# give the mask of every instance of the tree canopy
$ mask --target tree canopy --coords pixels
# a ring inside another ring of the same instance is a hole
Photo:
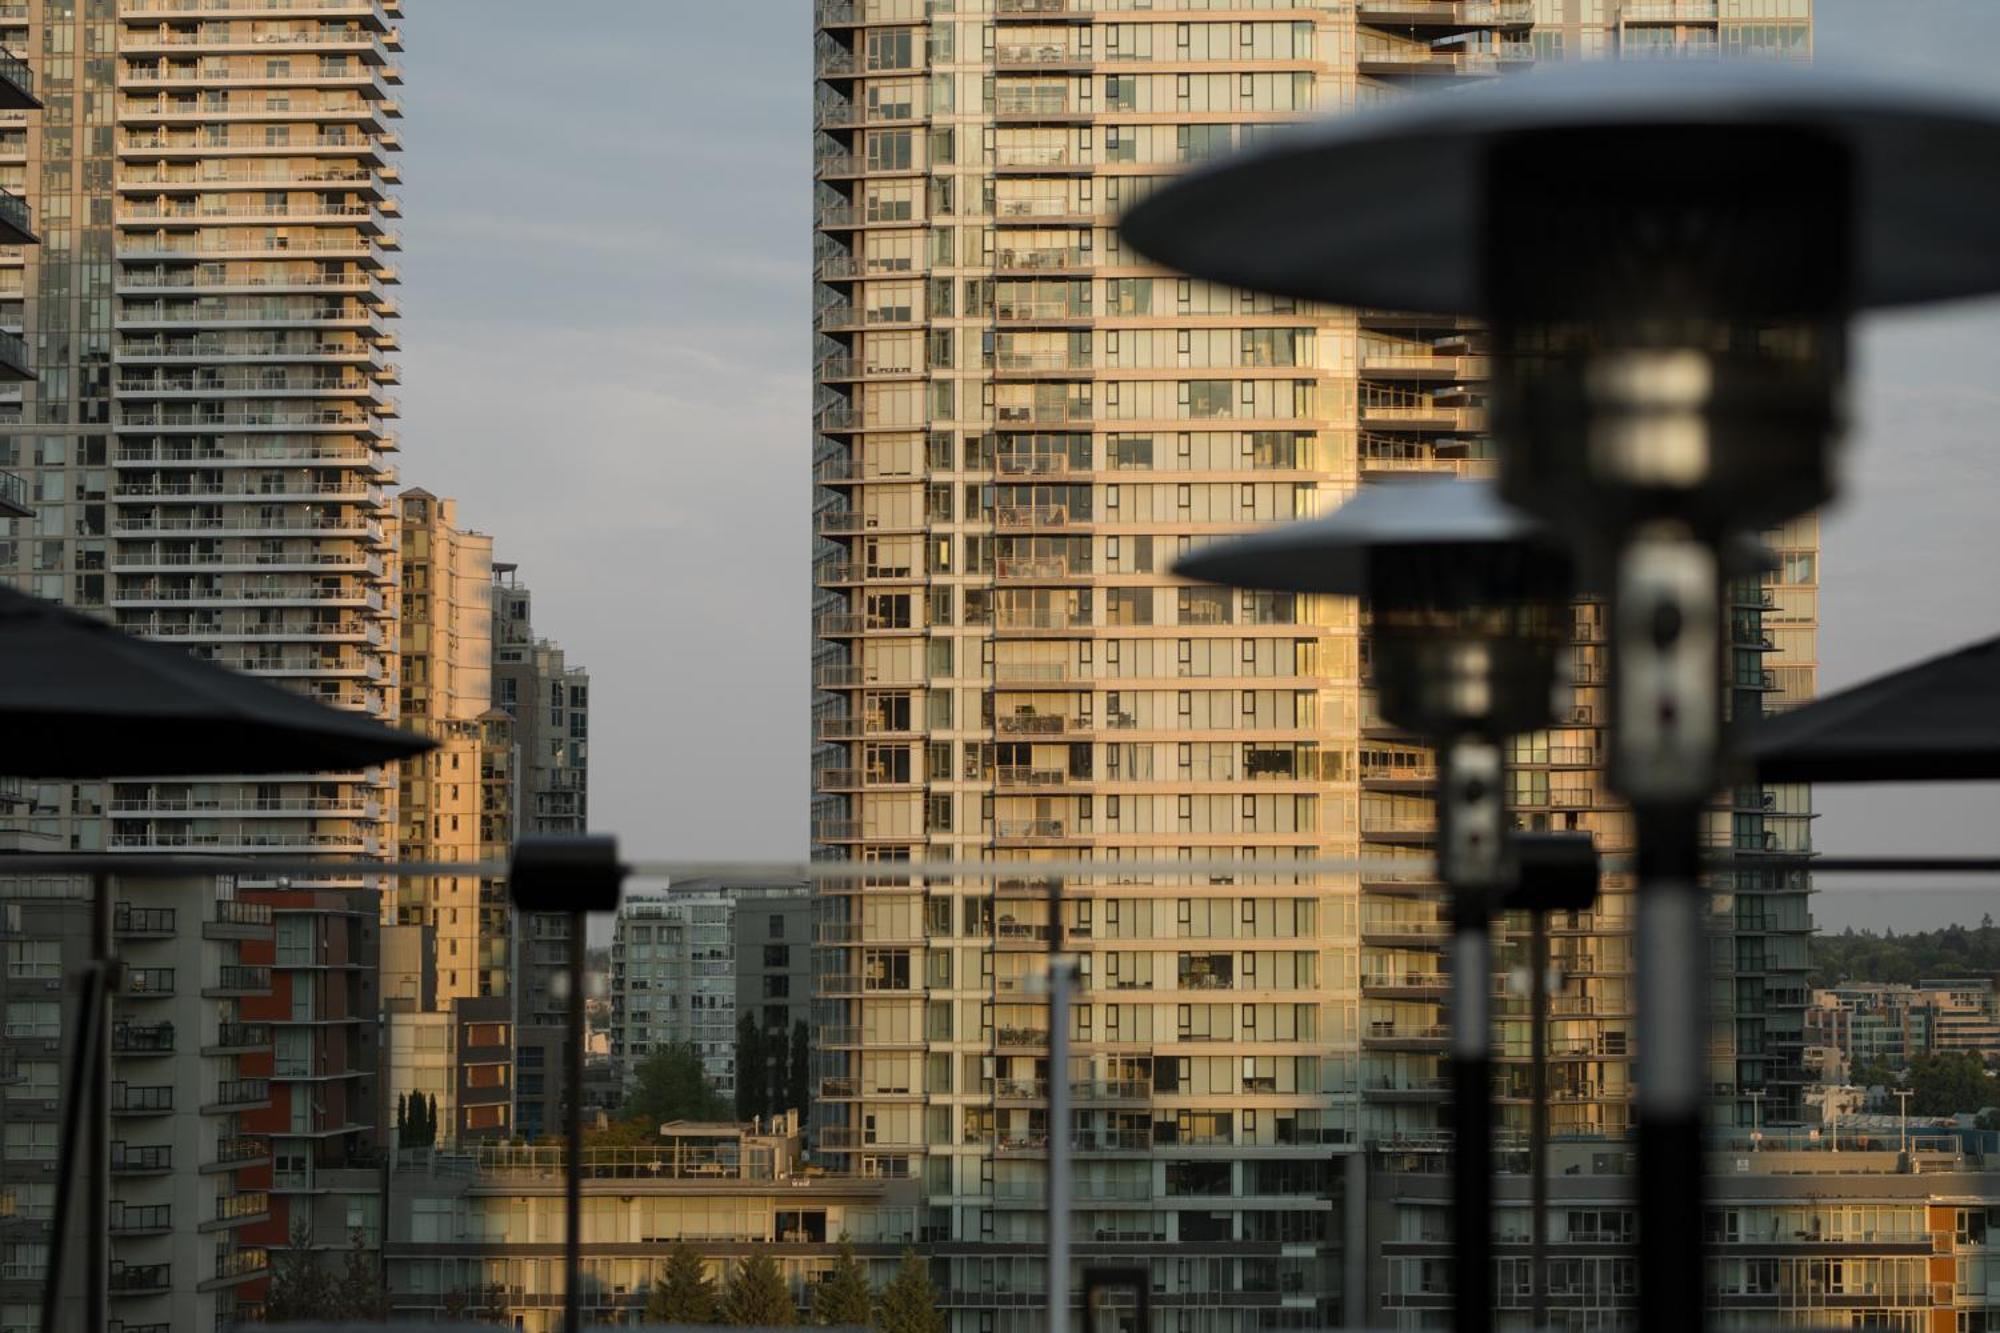
[[[937,1294],[929,1275],[928,1265],[912,1250],[905,1250],[898,1270],[880,1294],[877,1312],[877,1327],[884,1333],[944,1333],[945,1318],[937,1303]]]
[[[776,1262],[767,1253],[755,1252],[741,1263],[731,1275],[722,1296],[721,1311],[723,1322],[740,1326],[790,1326],[797,1323],[797,1313],[786,1281]]]
[[[1990,976],[2000,972],[2000,929],[1988,914],[1975,929],[1954,925],[1938,931],[1910,933],[1855,931],[1816,935],[1811,942],[1814,984],[1824,986],[1850,981],[1914,984],[1926,978]]]
[[[751,1011],[745,1010],[738,1019],[735,1054],[735,1113],[739,1121],[748,1121],[765,1113],[769,1100],[769,1073],[770,1059],[761,1025]]]
[[[635,1082],[621,1109],[621,1119],[643,1119],[657,1124],[676,1119],[729,1120],[730,1104],[709,1084],[700,1056],[690,1044],[676,1043],[657,1049],[635,1068]]]
[[[1938,1116],[1975,1113],[2000,1105],[2000,1081],[1987,1071],[1980,1056],[1970,1050],[1919,1055],[1912,1061],[1907,1085],[1914,1094],[1910,1099],[1910,1112],[1915,1115]]]
[[[670,1250],[662,1273],[651,1286],[643,1313],[643,1322],[657,1324],[712,1324],[717,1320],[718,1302],[715,1286],[708,1276],[701,1256],[685,1242],[678,1242]]]
[[[825,1277],[811,1292],[811,1316],[814,1323],[824,1326],[868,1326],[873,1310],[873,1295],[863,1266],[857,1258],[852,1243],[844,1238],[839,1246],[835,1262]]]

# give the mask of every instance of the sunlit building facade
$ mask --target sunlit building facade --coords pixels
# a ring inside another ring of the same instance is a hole
[[[394,719],[393,563],[387,492],[393,416],[388,250],[394,249],[395,0],[190,5],[177,0],[32,0],[0,7],[0,72],[33,77],[42,105],[0,116],[0,464],[0,578],[341,707]],[[249,1012],[272,994],[270,969],[244,952],[270,946],[270,911],[234,895],[276,883],[245,876],[239,883],[130,881],[120,893],[118,944],[127,983],[114,1000],[112,1323],[130,1330],[219,1325],[252,1313],[264,1258],[271,1145],[245,1122],[269,1112],[271,1028]],[[11,786],[0,800],[1,838],[26,850],[393,854],[393,774],[376,771]],[[39,1194],[12,1215],[1,1324],[34,1325],[48,1214]],[[80,962],[81,936],[42,982],[63,1002],[35,1012],[31,1040],[52,1053],[75,1039],[63,973]],[[0,891],[40,918],[55,910],[50,883],[17,878]],[[41,1128],[10,1101],[9,1114],[38,1145],[60,1122],[51,1085]],[[81,1284],[82,1252],[72,1237],[71,1282]],[[18,244],[30,219],[41,245]]]
[[[1371,480],[1415,472],[1488,475],[1484,335],[1468,321],[1313,306],[1161,274],[1120,246],[1120,211],[1192,161],[1246,145],[1307,113],[1342,111],[1455,78],[1499,76],[1545,58],[1809,53],[1806,0],[1649,4],[1596,1],[1139,4],[998,0],[944,10],[907,0],[822,0],[815,48],[814,843],[817,855],[880,864],[878,876],[819,889],[816,1143],[842,1166],[921,1181],[947,1303],[964,1329],[1027,1327],[1015,1293],[1041,1289],[1049,1134],[1074,1144],[1079,1255],[1128,1257],[1148,1245],[1155,1302],[1184,1330],[1327,1325],[1360,1313],[1362,1140],[1439,1138],[1445,1102],[1443,924],[1434,880],[1384,871],[1356,877],[1120,875],[1119,860],[1361,855],[1383,864],[1429,854],[1435,833],[1432,756],[1376,715],[1365,635],[1352,602],[1185,586],[1166,571],[1193,544],[1330,509]],[[1599,909],[1555,923],[1557,1133],[1615,1135],[1630,1124],[1630,821],[1603,786],[1603,613],[1576,609],[1573,698],[1559,728],[1520,740],[1512,796],[1522,827],[1591,831],[1610,861]],[[1717,805],[1710,841],[1744,863],[1717,882],[1716,1113],[1743,1120],[1803,1038],[1805,897],[1802,875],[1762,863],[1805,845],[1804,792],[1748,787]],[[1781,569],[1739,585],[1729,668],[1736,715],[1812,693],[1816,529],[1808,519],[1775,535]],[[1052,941],[1082,960],[1070,1070],[1051,1071],[1037,976]],[[1496,1039],[1504,1129],[1526,1128],[1526,1001],[1502,995]],[[914,879],[895,865],[921,856],[1007,862],[998,882]],[[1054,883],[1035,862],[1074,856],[1105,863],[1103,875]],[[1074,1123],[1048,1124],[1047,1085],[1060,1075],[1075,1087]],[[1523,958],[1515,922],[1500,931],[1496,989]]]

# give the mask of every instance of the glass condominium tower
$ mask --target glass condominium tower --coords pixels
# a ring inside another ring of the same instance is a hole
[[[1164,274],[1119,245],[1117,215],[1194,160],[1247,145],[1306,114],[1343,111],[1445,79],[1494,77],[1548,58],[1808,54],[1807,0],[1621,4],[1614,0],[1322,0],[821,0],[815,33],[814,854],[880,866],[868,879],[817,890],[815,1136],[836,1164],[910,1182],[956,1327],[979,1333],[1037,1325],[1051,1134],[1073,1145],[1073,1235],[1080,1260],[1145,1264],[1169,1328],[1209,1331],[1352,1324],[1362,1319],[1363,1141],[1438,1141],[1445,1111],[1443,922],[1435,881],[1392,868],[1433,850],[1432,756],[1375,713],[1365,627],[1353,602],[1186,586],[1167,571],[1191,545],[1334,508],[1363,484],[1413,472],[1487,475],[1484,334],[1468,321],[1295,303]],[[1561,726],[1519,742],[1512,798],[1521,827],[1592,831],[1610,867],[1599,911],[1556,923],[1555,1131],[1578,1138],[1625,1132],[1631,1051],[1630,826],[1602,782],[1601,610],[1576,610],[1575,699]],[[1754,1113],[1738,1094],[1779,1082],[1793,993],[1802,1016],[1806,895],[1800,876],[1756,863],[1804,845],[1804,793],[1747,788],[1717,804],[1711,840],[1744,856],[1716,885],[1717,1023],[1712,1089],[1723,1119]],[[1781,570],[1739,588],[1730,669],[1737,712],[1811,693],[1813,526],[1778,533]],[[1120,861],[1361,855],[1391,868],[1361,876],[1123,874]],[[1499,995],[1496,1030],[1502,1128],[1526,1129],[1527,1019],[1524,1001]],[[1048,1004],[1035,988],[1052,940],[1081,961],[1068,1070],[1050,1069]],[[997,880],[919,879],[896,865],[920,857],[1002,862]],[[1046,1093],[1057,1076],[1073,1086],[1072,1123],[1050,1125]],[[1103,873],[1053,883],[1037,861],[1100,861]],[[1502,929],[1495,989],[1521,959],[1519,932]]]

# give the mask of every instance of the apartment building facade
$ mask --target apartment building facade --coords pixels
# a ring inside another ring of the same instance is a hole
[[[1438,1135],[1444,1102],[1442,923],[1435,882],[1385,871],[1358,877],[1119,875],[1121,858],[1362,856],[1387,865],[1430,850],[1432,758],[1374,712],[1364,627],[1352,602],[1184,586],[1166,570],[1192,544],[1329,509],[1380,476],[1488,473],[1483,334],[1468,321],[1307,305],[1182,279],[1138,262],[1114,231],[1119,212],[1193,160],[1253,144],[1292,121],[1555,58],[1808,53],[1806,0],[1647,4],[1599,0],[1132,5],[1071,0],[1002,0],[940,12],[911,0],[822,0],[815,33],[814,854],[881,864],[874,878],[819,887],[816,1141],[845,1168],[922,1180],[948,1302],[962,1328],[1027,1326],[997,1293],[1039,1283],[1048,1134],[1069,1133],[1077,1156],[1079,1254],[1111,1256],[1126,1238],[1199,1247],[1156,1275],[1155,1299],[1181,1327],[1220,1330],[1352,1322],[1360,1299],[1361,1140]],[[1602,611],[1579,606],[1572,658],[1577,691],[1561,726],[1518,743],[1512,799],[1522,826],[1593,832],[1611,867],[1597,911],[1557,922],[1558,1133],[1612,1135],[1629,1125],[1631,828],[1602,782]],[[1709,841],[1743,856],[1716,886],[1716,1028],[1711,1083],[1719,1118],[1747,1122],[1803,1046],[1805,881],[1779,854],[1804,849],[1804,793],[1749,787],[1718,804]],[[1780,570],[1739,587],[1729,667],[1736,715],[1811,694],[1815,528],[1806,521],[1775,535]],[[1048,1009],[1032,982],[1052,941],[1083,963],[1068,1071],[1048,1068]],[[1498,999],[1501,1115],[1526,1126],[1527,1011],[1503,991]],[[895,866],[918,857],[1003,861],[998,882],[917,879]],[[1106,863],[1104,875],[1054,884],[1034,863],[1074,855]],[[1075,1123],[1048,1125],[1049,1078],[1073,1082]],[[1522,959],[1518,922],[1500,931],[1495,988]]]
[[[389,250],[393,249],[395,3],[194,5],[166,0],[35,0],[0,8],[0,72],[38,76],[46,96],[35,109],[0,93],[0,402],[0,573],[18,586],[344,707],[394,719],[393,533],[386,523],[394,417]],[[113,1319],[128,1330],[216,1326],[253,1311],[272,1181],[268,1145],[246,1123],[269,1112],[271,1029],[254,1011],[271,993],[270,967],[245,956],[270,947],[272,918],[249,894],[272,881],[129,881],[120,888],[118,944],[128,984],[115,999]],[[375,771],[13,786],[3,809],[9,842],[29,850],[392,853],[393,774]],[[50,910],[42,882],[13,877],[0,895],[39,916]],[[5,1296],[7,1325],[33,1324],[39,1292],[15,1287]],[[49,1215],[36,1198],[10,1224],[32,1251]],[[32,1043],[73,1040],[66,995],[49,1025],[37,1017]]]
[[[495,563],[492,598],[494,706],[512,718],[515,744],[515,826],[523,836],[579,836],[588,830],[589,675],[583,667],[570,663],[562,647],[534,633],[532,594],[512,563]],[[516,1110],[518,1131],[532,1140],[560,1124],[566,1031],[565,971],[568,958],[570,917],[565,913],[522,913],[515,921],[511,971],[516,1051]]]
[[[124,967],[110,1027],[110,1309],[124,1328],[210,1327],[233,1320],[266,1267],[265,1248],[252,1233],[269,1218],[268,1148],[249,1123],[270,1105],[270,1084],[256,1060],[270,1046],[269,1030],[249,1012],[271,988],[269,967],[246,961],[273,936],[269,908],[217,892],[213,878],[148,880],[139,894],[116,889],[112,934]],[[80,1123],[60,1103],[62,1080],[76,1041],[76,989],[67,983],[91,958],[90,881],[63,876],[15,876],[5,893],[5,1026],[4,1147],[0,1152],[0,1191],[12,1201],[0,1235],[0,1304],[9,1325],[33,1327],[39,1315],[55,1204],[57,1155],[64,1126]],[[86,1213],[79,1190],[71,1214],[62,1326],[82,1323]]]
[[[1990,1327],[2000,1311],[2000,1191],[1988,1162],[1968,1153],[1953,1136],[1916,1133],[1903,1154],[1892,1132],[1867,1145],[1770,1137],[1755,1146],[1745,1134],[1728,1151],[1711,1154],[1706,1220],[1705,1302],[1715,1328],[1856,1327],[1946,1333]],[[1529,1187],[1521,1151],[1502,1154],[1496,1192],[1496,1329],[1626,1327],[1635,1316],[1636,1264],[1632,1249],[1640,1234],[1628,1142],[1578,1140],[1553,1146],[1546,1228],[1548,1261],[1542,1277],[1547,1323],[1533,1323]],[[1371,1151],[1370,1230],[1369,1327],[1428,1330],[1449,1324],[1453,1269],[1448,1168],[1443,1153],[1386,1144]]]
[[[719,1290],[732,1268],[754,1253],[775,1259],[799,1308],[807,1308],[812,1286],[832,1265],[842,1238],[852,1242],[879,1288],[902,1251],[919,1240],[917,1207],[906,1186],[803,1169],[796,1124],[759,1131],[736,1125],[675,1122],[654,1146],[586,1149],[583,1163],[585,1318],[592,1323],[621,1324],[636,1318],[673,1245],[684,1241],[698,1250]],[[498,1147],[458,1156],[408,1158],[389,1184],[394,1202],[386,1246],[392,1316],[412,1320],[463,1318],[499,1322],[533,1333],[552,1333],[562,1327],[562,1260],[550,1249],[563,1235],[564,1149]]]
[[[663,1047],[690,1044],[701,1058],[708,1083],[726,1096],[735,1091],[737,1041],[736,918],[731,895],[711,889],[626,897],[615,918],[610,972],[611,1058],[625,1089],[631,1089],[639,1065]]]
[[[270,969],[270,993],[242,1002],[244,1017],[266,1030],[248,1034],[263,1039],[243,1061],[246,1071],[270,1081],[270,1105],[244,1115],[244,1128],[269,1144],[269,1157],[246,1171],[244,1179],[265,1189],[271,1201],[268,1215],[244,1233],[268,1252],[302,1242],[328,1255],[331,1267],[359,1233],[371,1243],[379,1233],[379,1176],[385,1147],[383,1107],[379,905],[372,890],[302,887],[244,890],[242,897],[271,915],[271,937],[241,946],[247,963]]]

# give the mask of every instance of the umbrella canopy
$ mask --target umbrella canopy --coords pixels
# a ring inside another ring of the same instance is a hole
[[[1520,136],[1584,125],[1637,130],[1727,126],[1810,129],[1853,150],[1856,241],[1846,294],[1857,307],[1883,306],[2000,291],[2000,115],[1991,104],[1901,85],[1768,61],[1571,61],[1439,95],[1412,98],[1276,136],[1266,148],[1224,159],[1144,198],[1120,223],[1124,238],[1149,257],[1197,277],[1340,304],[1442,312],[1480,312],[1488,295],[1484,274],[1489,160],[1496,146]]]
[[[313,701],[265,682],[200,661],[181,650],[131,637],[100,621],[0,586],[0,775],[82,779],[154,775],[289,773],[352,770],[425,752],[436,742]]]
[[[2000,637],[1995,637],[1866,682],[1756,724],[1744,751],[1763,782],[1846,782],[2000,781]]]

